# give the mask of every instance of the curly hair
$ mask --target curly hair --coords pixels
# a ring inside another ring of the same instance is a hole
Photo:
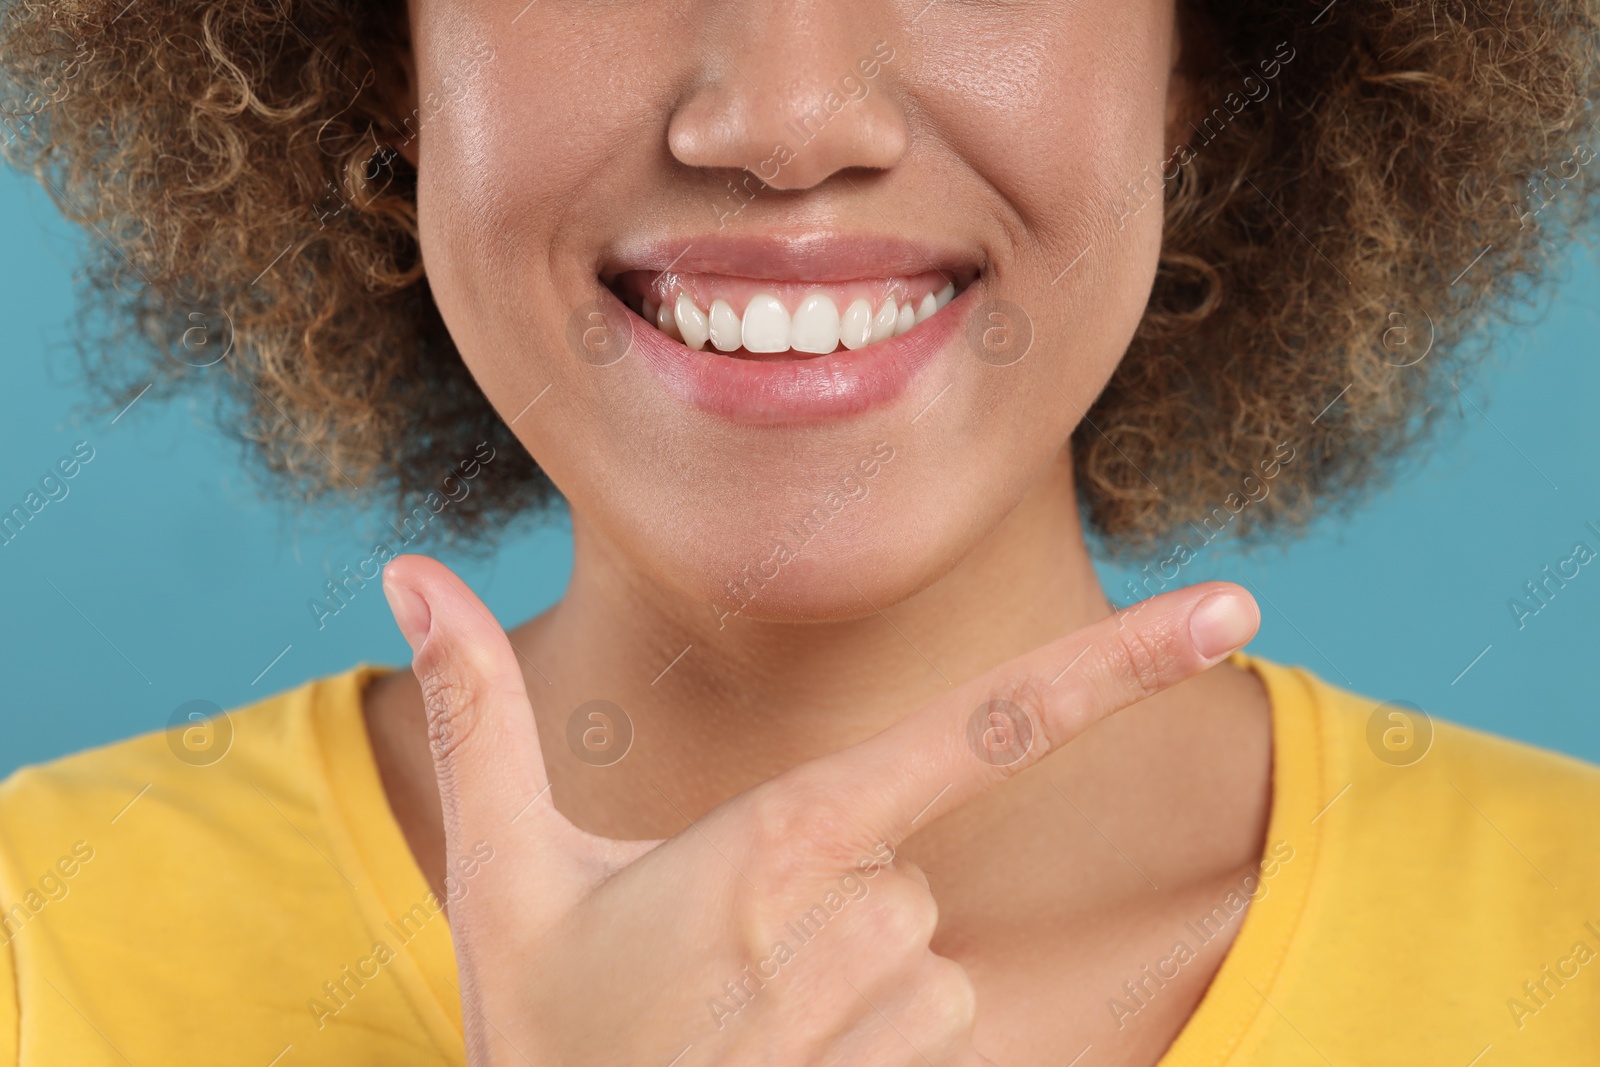
[[[1241,480],[1288,441],[1295,460],[1274,471],[1274,492],[1233,524],[1245,537],[1288,530],[1375,485],[1448,405],[1461,363],[1482,345],[1483,328],[1529,300],[1555,260],[1557,236],[1584,232],[1597,198],[1561,170],[1590,162],[1600,0],[1447,4],[1410,0],[1287,3],[1184,0],[1185,27],[1204,43],[1194,135],[1157,177],[1166,218],[1153,295],[1129,350],[1071,442],[1088,527],[1115,553],[1151,547],[1238,496]],[[390,492],[407,501],[484,441],[499,455],[494,485],[441,515],[441,526],[464,543],[559,498],[552,484],[489,405],[455,350],[422,273],[415,213],[415,171],[389,148],[396,131],[372,90],[403,41],[397,8],[358,0],[140,0],[0,0],[0,133],[11,161],[38,174],[63,212],[99,237],[88,258],[88,288],[108,332],[84,343],[87,377],[110,408],[148,385],[170,392],[196,377],[195,326],[225,333],[232,347],[217,376],[222,420],[306,497]],[[145,358],[130,360],[120,351],[131,337]]]

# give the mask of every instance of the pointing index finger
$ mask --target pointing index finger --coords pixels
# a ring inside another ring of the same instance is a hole
[[[1207,670],[1254,637],[1261,616],[1248,592],[1230,583],[1212,582],[1155,596],[1129,611],[1119,612],[987,672],[859,744],[809,764],[801,772],[839,784],[864,832],[895,845],[917,828],[966,803],[1070,741],[1107,716]]]

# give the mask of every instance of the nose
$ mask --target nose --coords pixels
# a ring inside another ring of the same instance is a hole
[[[775,190],[814,188],[832,176],[851,169],[885,170],[894,166],[906,153],[909,137],[907,118],[893,91],[894,45],[886,33],[875,32],[865,16],[884,7],[866,0],[735,0],[691,6],[686,19],[699,19],[701,26],[683,26],[682,43],[703,55],[690,89],[673,113],[668,129],[669,150],[687,167],[747,169]]]

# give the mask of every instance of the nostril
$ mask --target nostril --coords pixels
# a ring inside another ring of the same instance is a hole
[[[894,50],[883,41],[849,55],[840,50],[819,58],[814,43],[758,63],[745,59],[705,78],[685,95],[667,122],[667,145],[675,160],[688,167],[747,172],[771,189],[789,191],[811,189],[849,171],[886,171],[898,165],[909,149],[910,127],[904,110],[881,78],[894,59]],[[775,44],[746,25],[737,36],[745,40],[766,40],[766,48]],[[817,61],[800,70],[792,61],[795,55],[809,55]]]

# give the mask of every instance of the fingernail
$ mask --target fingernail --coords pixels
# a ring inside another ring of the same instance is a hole
[[[1207,659],[1218,658],[1239,648],[1253,636],[1259,621],[1258,611],[1251,600],[1237,593],[1216,593],[1202,599],[1191,614],[1190,627],[1192,641],[1201,655]]]
[[[386,570],[383,577],[382,587],[398,627],[413,651],[417,651],[428,636],[431,620],[431,613],[425,600],[414,591],[390,580]]]

